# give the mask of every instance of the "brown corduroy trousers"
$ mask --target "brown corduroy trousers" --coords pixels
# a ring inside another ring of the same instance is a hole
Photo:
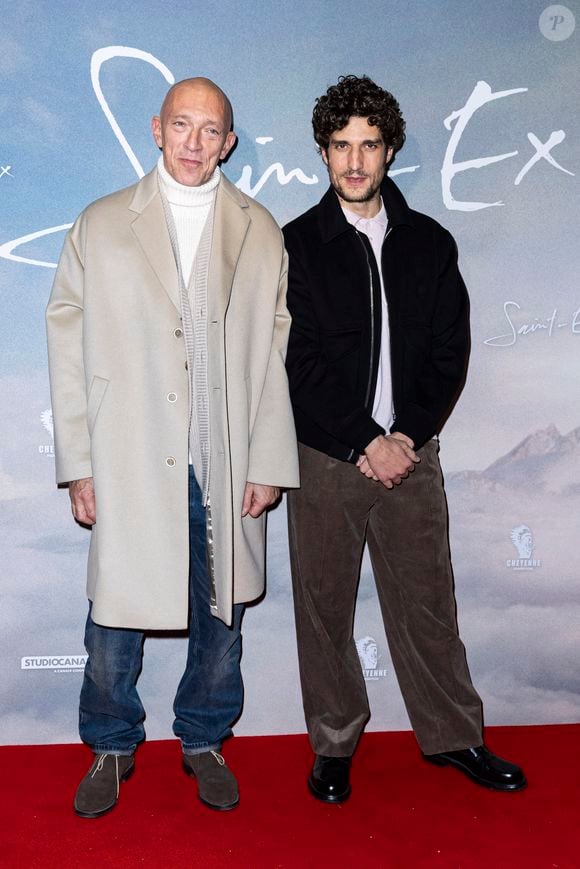
[[[421,751],[430,754],[482,745],[482,703],[471,682],[463,645],[459,637],[447,532],[447,510],[436,440],[431,440],[418,453],[422,461],[402,484],[389,491],[381,483],[367,479],[354,465],[333,459],[320,452],[300,444],[301,488],[288,493],[289,535],[301,683],[306,721],[314,753],[330,756],[352,756],[370,714],[363,675],[353,636],[354,614],[363,548],[367,541],[391,657],[403,697]]]

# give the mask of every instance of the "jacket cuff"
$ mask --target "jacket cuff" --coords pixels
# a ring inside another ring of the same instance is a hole
[[[420,448],[437,433],[438,429],[436,422],[430,414],[418,405],[411,404],[398,413],[395,421],[391,427],[390,432],[399,431],[412,439],[414,443],[414,447],[415,451]]]
[[[90,461],[75,464],[67,463],[57,458],[56,477],[56,481],[57,485],[62,486],[73,481],[93,477],[92,465]]]
[[[341,438],[344,441],[349,444],[362,455],[369,443],[377,437],[385,434],[385,429],[381,426],[371,417],[366,412],[348,425],[345,430],[346,436]]]

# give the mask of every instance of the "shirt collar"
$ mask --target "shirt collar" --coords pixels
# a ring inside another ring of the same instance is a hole
[[[341,207],[347,222],[366,234],[370,234],[374,231],[383,234],[387,229],[388,219],[384,203],[381,197],[381,207],[378,213],[373,218],[364,218],[355,213],[347,208]]]

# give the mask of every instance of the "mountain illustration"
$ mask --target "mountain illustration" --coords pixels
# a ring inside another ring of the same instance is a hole
[[[546,492],[565,495],[580,493],[580,427],[575,428],[566,435],[562,435],[553,423],[530,434],[505,455],[498,459],[482,472],[466,471],[451,473],[446,478],[448,486],[455,488],[491,491],[504,487],[530,488]]]

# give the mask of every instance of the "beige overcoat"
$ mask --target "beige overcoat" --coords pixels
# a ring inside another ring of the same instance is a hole
[[[88,596],[93,603],[92,618],[101,625],[143,629],[182,629],[188,625],[188,377],[180,314],[177,272],[154,170],[137,184],[95,202],[82,213],[66,238],[47,311],[50,378],[54,421],[57,483],[94,476],[97,518],[91,534],[88,570]],[[240,518],[245,481],[288,487],[299,485],[296,443],[284,361],[290,321],[285,302],[287,259],[280,230],[268,212],[222,177],[216,197],[213,240],[208,279],[208,374],[211,445],[210,497],[213,529],[216,604],[212,612],[229,625],[233,603],[254,600],[264,589],[265,516]]]

